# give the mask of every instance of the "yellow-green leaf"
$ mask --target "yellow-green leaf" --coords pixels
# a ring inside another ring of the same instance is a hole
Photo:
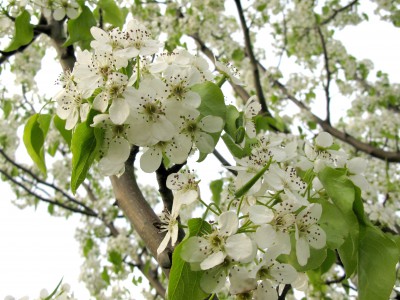
[[[86,122],[79,124],[76,128],[72,136],[71,144],[72,158],[72,164],[71,187],[72,192],[75,193],[80,184],[85,180],[88,171],[93,162],[97,155],[100,147],[102,143],[104,133],[102,129],[90,127]]]
[[[46,172],[45,158],[44,143],[48,130],[50,124],[51,116],[47,114],[42,115],[38,114],[33,114],[28,120],[25,126],[23,136],[23,141],[29,155],[33,161],[42,173],[46,176],[47,170]]]
[[[34,36],[33,27],[33,26],[30,22],[30,17],[31,17],[28,11],[24,10],[21,14],[16,17],[15,22],[15,31],[10,45],[3,51],[8,52],[16,50],[22,46],[29,44],[32,40]]]

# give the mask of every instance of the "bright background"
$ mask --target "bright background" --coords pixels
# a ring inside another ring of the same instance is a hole
[[[13,205],[10,200],[15,198],[6,184],[0,181],[0,300],[10,294],[18,299],[24,296],[28,296],[32,299],[38,297],[41,289],[46,287],[50,293],[63,276],[63,282],[69,283],[77,299],[89,299],[89,295],[83,284],[79,282],[80,266],[83,260],[77,242],[74,238],[75,230],[78,225],[78,217],[66,219],[51,217],[47,212],[46,206],[40,204],[36,211],[31,207],[21,210]],[[381,21],[369,14],[371,22],[347,28],[335,35],[342,40],[349,53],[360,59],[368,58],[372,60],[376,69],[389,73],[392,82],[400,82],[400,57],[400,29]],[[54,55],[47,55],[42,63],[43,68],[36,76],[41,91],[45,91],[47,95],[53,95],[58,89],[52,85],[62,69],[53,60]],[[18,151],[19,157],[27,157],[22,146]],[[0,80],[12,80],[2,75]],[[333,103],[332,111],[336,110],[335,101]],[[342,99],[343,103],[349,103],[346,99]],[[143,298],[136,295],[135,299]],[[286,68],[283,63],[282,68]]]

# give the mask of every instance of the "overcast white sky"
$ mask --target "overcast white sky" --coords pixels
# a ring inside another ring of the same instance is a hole
[[[11,204],[12,195],[2,182],[0,184],[1,194],[0,203],[0,300],[10,294],[17,298],[28,295],[32,299],[39,296],[40,289],[46,287],[49,291],[54,288],[62,277],[70,284],[78,299],[88,299],[89,296],[82,283],[78,283],[78,279],[82,260],[78,244],[74,238],[75,229],[78,224],[76,218],[65,219],[50,217],[47,212],[47,207],[41,204],[36,212],[31,208],[21,210]],[[400,75],[399,69],[400,65],[399,57],[400,49],[400,29],[377,21],[360,26],[350,27],[338,34],[351,54],[358,58],[370,58],[374,63],[376,68],[390,74],[394,81],[399,81]],[[37,77],[42,89],[50,95],[56,91],[58,87],[53,87],[53,83],[61,70],[57,65],[44,61],[42,70]],[[53,57],[48,57],[50,62]]]

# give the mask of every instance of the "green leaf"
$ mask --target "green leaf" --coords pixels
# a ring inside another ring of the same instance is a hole
[[[59,141],[55,141],[57,142],[52,142],[54,143],[49,146],[48,147],[47,152],[53,157],[54,157],[58,149],[59,143],[60,145]]]
[[[18,49],[22,46],[29,44],[32,40],[34,36],[33,27],[34,26],[30,24],[30,17],[31,17],[28,11],[24,10],[21,14],[16,17],[15,22],[15,32],[13,36],[13,38],[10,44],[4,51],[7,52],[13,51]]]
[[[47,209],[49,214],[52,215],[54,214],[54,205],[55,204],[51,203],[49,204]]]
[[[192,91],[196,92],[200,95],[201,99],[201,103],[198,108],[201,117],[210,116],[208,115],[221,117],[225,125],[226,115],[226,107],[223,94],[220,88],[215,84],[211,82],[203,82],[205,83],[198,84],[192,87]],[[214,140],[215,146],[218,141],[222,131],[221,128],[221,132],[211,133],[210,134]],[[199,162],[205,159],[208,153],[200,153]]]
[[[226,121],[224,131],[228,134],[233,138],[235,137],[235,134],[237,129],[236,122],[240,115],[240,114],[236,107],[232,105],[228,105],[227,107],[226,105]]]
[[[108,269],[105,267],[103,267],[103,270],[101,274],[101,278],[108,284],[106,285],[110,285],[110,277],[108,273]]]
[[[245,54],[243,50],[239,48],[237,49],[235,49],[232,53],[232,59],[236,61],[241,61],[245,58]]]
[[[56,128],[67,143],[69,147],[71,147],[72,131],[70,130],[66,130],[65,128],[66,120],[64,120],[55,115],[53,122]]]
[[[221,198],[221,194],[223,186],[223,180],[221,179],[217,179],[219,180],[215,180],[210,183],[210,189],[212,193],[212,200],[215,204],[219,206]]]
[[[349,229],[347,224],[341,211],[333,204],[325,200],[318,201],[322,206],[322,214],[320,219],[318,223],[325,232],[327,237],[327,246],[331,249],[336,249],[340,247],[344,242],[349,233]]]
[[[385,300],[389,298],[396,279],[396,265],[399,259],[399,252],[395,243],[377,228],[371,225],[363,227],[360,234],[358,274],[359,300]]]
[[[85,180],[88,171],[90,167],[97,155],[103,140],[104,131],[100,128],[94,128],[89,126],[86,121],[78,125],[73,133],[71,142],[72,160],[71,191],[75,193],[80,184]]]
[[[192,271],[189,263],[185,262],[181,257],[181,253],[183,245],[188,239],[188,237],[198,235],[203,232],[207,232],[211,231],[211,226],[203,220],[199,218],[188,220],[189,233],[185,239],[175,248],[172,259],[172,266],[170,274],[168,289],[168,299],[179,300],[185,300],[189,299],[194,300],[204,300],[208,295],[207,293],[203,292],[200,286],[200,281],[204,271]]]
[[[195,236],[202,236],[202,235],[211,233],[212,229],[210,224],[202,219],[203,218],[193,218],[188,221],[189,235],[185,238]]]
[[[118,273],[123,270],[122,265],[123,259],[121,254],[118,252],[113,250],[108,253],[108,261],[112,263],[113,264],[115,273]]]
[[[291,237],[291,243],[292,247],[289,257],[288,255],[288,260],[289,262],[297,271],[302,272],[315,269],[319,267],[323,264],[327,257],[327,249],[325,248],[321,249],[317,249],[310,247],[310,256],[305,266],[301,266],[298,262],[296,252],[296,242],[294,234],[292,234]]]
[[[78,18],[69,20],[67,26],[69,35],[67,40],[63,46],[66,47],[71,45],[74,43],[79,42],[82,49],[90,49],[90,42],[93,38],[90,32],[90,28],[96,25],[96,21],[91,10],[87,6],[83,6],[82,11]]]
[[[28,153],[33,161],[45,176],[47,172],[46,170],[45,159],[44,142],[47,134],[51,118],[51,116],[47,114],[42,115],[34,114],[28,120],[25,126],[23,136],[23,140]]]
[[[231,137],[226,133],[222,135],[222,139],[230,152],[231,152],[232,155],[238,158],[240,158],[244,157],[246,153],[245,152],[241,147],[237,145]]]
[[[59,282],[55,289],[50,294],[49,296],[43,299],[44,300],[51,300],[54,295],[55,295],[63,280],[63,277]]]
[[[239,198],[245,194],[245,193],[251,189],[251,188],[261,177],[269,168],[270,164],[269,163],[263,167],[260,171],[246,183],[235,193],[235,198]]]
[[[336,261],[336,255],[335,251],[328,249],[327,250],[327,255],[325,260],[321,266],[320,265],[321,274],[323,274],[329,271],[330,269]]]
[[[355,272],[357,265],[359,230],[359,225],[357,217],[352,209],[356,198],[356,189],[353,183],[346,177],[346,170],[340,170],[327,167],[319,173],[319,178],[327,193],[341,213],[348,229],[349,233],[341,247],[338,250],[340,257],[341,258],[345,268],[347,278]]]
[[[89,239],[86,239],[85,246],[84,244],[83,251],[84,257],[87,258],[89,253],[93,247],[94,245],[94,243],[92,239],[91,238],[87,238]]]
[[[103,17],[104,21],[113,25],[120,28],[124,25],[125,20],[125,16],[121,10],[116,4],[114,0],[100,0],[97,6],[103,10]]]
[[[204,271],[192,271],[189,263],[185,262],[181,257],[181,252],[184,242],[181,242],[175,249],[173,254],[172,261],[172,266],[170,274],[168,289],[168,299],[179,300],[185,300],[189,299],[194,300],[202,300],[206,298],[208,294],[203,291],[200,287],[200,281]]]
[[[8,100],[4,100],[3,102],[2,100],[3,106],[3,108],[4,118],[7,119],[12,110],[13,104],[12,106],[12,101]]]

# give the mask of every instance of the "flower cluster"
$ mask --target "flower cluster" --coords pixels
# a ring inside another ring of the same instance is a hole
[[[186,50],[177,50],[171,53],[161,53],[156,55],[154,61],[150,62],[150,57],[158,52],[161,44],[150,37],[149,31],[136,20],[131,20],[125,30],[114,29],[108,32],[96,27],[90,29],[94,39],[91,43],[94,53],[85,50],[77,54],[77,61],[72,72],[61,76],[60,82],[64,88],[53,98],[58,104],[57,113],[59,117],[66,120],[66,129],[71,130],[80,122],[86,122],[90,112],[95,111],[92,126],[104,128],[105,134],[99,165],[104,176],[124,173],[124,162],[128,159],[131,145],[143,147],[144,152],[141,158],[141,168],[146,172],[152,172],[158,169],[164,156],[172,163],[184,163],[194,147],[203,153],[211,153],[216,145],[210,134],[221,131],[223,127],[223,118],[210,115],[203,116],[198,109],[201,103],[200,95],[191,89],[195,85],[213,79],[207,63],[203,58],[191,55]]]
[[[332,137],[327,133],[323,132],[318,135],[313,143],[302,144],[292,137],[281,134],[256,135],[258,141],[247,156],[236,160],[237,165],[229,168],[236,171],[235,188],[236,192],[227,197],[229,204],[226,210],[212,210],[215,214],[215,221],[210,221],[210,228],[205,227],[199,235],[191,237],[184,241],[181,253],[182,259],[190,263],[195,270],[204,270],[200,285],[206,293],[217,293],[227,287],[230,294],[247,299],[277,299],[279,284],[290,284],[303,290],[305,274],[297,271],[298,268],[307,266],[311,255],[311,249],[320,250],[326,247],[327,237],[325,232],[319,224],[323,211],[321,203],[321,184],[316,176],[323,166],[330,166],[334,168],[343,168],[347,166],[349,177],[357,184],[360,180],[352,178],[352,173],[360,173],[363,162],[358,160],[347,160],[342,152],[334,149]],[[176,201],[181,203],[183,193],[194,192],[181,185],[174,187]],[[306,172],[315,174],[304,180]],[[171,228],[170,232],[169,237],[174,232]],[[195,199],[187,195],[185,198]],[[247,122],[253,122],[250,117]],[[174,216],[178,214],[175,209]]]
[[[63,283],[56,292],[51,299],[58,300],[76,300],[76,299],[71,291],[70,285],[67,283]],[[39,300],[48,299],[48,298],[50,294],[47,289],[42,289],[38,298],[35,298],[35,300]],[[4,300],[16,300],[16,298],[10,295],[9,295],[4,298]],[[29,297],[25,296],[26,297],[19,298],[19,300],[29,300]]]

